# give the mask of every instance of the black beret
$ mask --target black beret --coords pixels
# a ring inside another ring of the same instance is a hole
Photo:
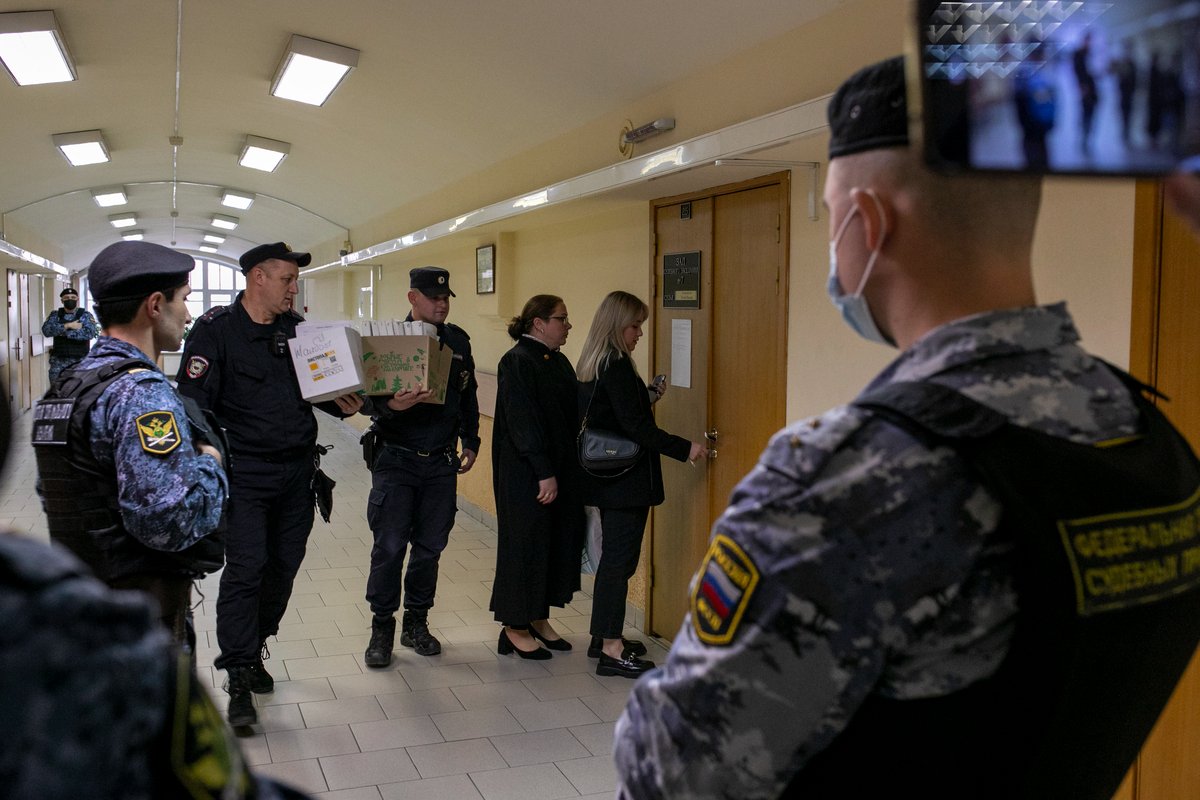
[[[843,83],[829,103],[827,111],[831,131],[829,150],[829,159],[880,148],[909,146],[904,56],[897,56],[864,68],[853,75]]]
[[[60,291],[60,298],[61,298],[69,294],[78,296],[78,291],[73,287],[69,286]]]
[[[123,241],[108,246],[95,257],[88,269],[88,277],[91,294],[97,303],[139,299],[158,291],[174,288],[187,283],[189,273],[194,269],[195,263],[192,257],[161,245],[142,241]]]
[[[428,297],[456,296],[449,286],[449,274],[447,270],[438,267],[426,266],[410,270],[410,288],[419,290]]]
[[[295,262],[299,268],[306,267],[311,261],[311,255],[306,252],[293,252],[288,244],[282,242],[258,245],[240,256],[239,262],[242,273],[248,273],[250,269],[265,261],[272,259],[286,260]]]

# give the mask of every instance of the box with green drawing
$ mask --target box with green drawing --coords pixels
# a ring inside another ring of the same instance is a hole
[[[401,335],[397,336],[363,336],[361,354],[364,391],[371,395],[390,395],[400,391],[424,388],[431,390],[434,396],[427,402],[440,404],[444,402],[453,356],[452,350],[444,346],[435,338],[427,336]]]

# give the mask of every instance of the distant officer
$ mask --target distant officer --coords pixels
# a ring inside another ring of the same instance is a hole
[[[217,601],[217,636],[220,653],[213,665],[228,672],[229,722],[236,726],[254,724],[258,719],[250,693],[273,692],[274,682],[262,663],[266,638],[275,634],[288,602],[314,520],[312,481],[317,427],[312,405],[302,398],[289,353],[288,341],[303,318],[293,309],[299,269],[311,262],[311,256],[280,242],[256,246],[239,258],[247,285],[231,305],[212,308],[191,328],[178,376],[179,391],[213,413],[229,435],[231,485],[226,560]],[[360,410],[362,399],[352,394],[318,406],[327,413],[346,417]]]
[[[54,381],[62,370],[76,363],[86,355],[90,347],[90,342],[101,334],[92,314],[78,305],[79,297],[77,290],[69,286],[60,292],[61,307],[50,314],[42,325],[42,335],[54,338],[49,360],[49,380]]]
[[[440,555],[447,543],[456,512],[457,475],[471,470],[480,447],[477,387],[469,337],[461,328],[446,322],[452,293],[447,270],[430,266],[411,270],[408,297],[412,310],[407,319],[435,324],[439,340],[454,352],[445,400],[442,404],[425,403],[432,395],[428,390],[399,392],[390,398],[370,397],[361,412],[372,416],[373,424],[367,435],[376,441],[367,517],[374,539],[366,597],[374,614],[371,639],[363,657],[367,666],[384,667],[391,662],[396,621],[393,614],[400,608],[402,584],[404,613],[401,628],[401,644],[425,656],[441,653],[441,643],[429,632],[427,615],[434,602]],[[408,552],[407,573],[402,570]]]
[[[195,409],[190,419],[183,400],[155,364],[160,352],[177,350],[190,317],[185,302],[190,290],[187,277],[195,266],[192,257],[153,243],[120,242],[103,249],[89,267],[89,280],[104,333],[80,363],[63,371],[36,408],[32,433],[38,466],[39,488],[52,539],[71,549],[109,586],[145,591],[158,601],[163,620],[180,644],[186,643],[186,619],[192,579],[221,567],[221,544],[207,538],[218,528],[228,489],[218,438]]]
[[[830,300],[857,334],[900,351],[855,401],[785,428],[772,439],[754,470],[736,487],[691,585],[691,608],[664,665],[635,684],[614,737],[620,796],[634,798],[861,798],[916,796],[941,800],[1110,800],[1200,641],[1200,463],[1134,380],[1085,352],[1065,304],[1036,304],[1030,258],[1042,188],[1036,176],[936,175],[909,142],[903,58],[863,68],[842,86],[829,103],[830,159],[824,191],[831,236]]]

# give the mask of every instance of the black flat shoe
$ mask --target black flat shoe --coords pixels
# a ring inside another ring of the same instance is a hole
[[[551,640],[544,637],[531,625],[529,631],[534,638],[539,641],[551,650],[558,651],[568,651],[572,650],[572,644],[563,638],[555,640]]]
[[[539,647],[533,651],[526,651],[519,648],[510,640],[505,629],[502,629],[499,636],[497,650],[500,655],[508,655],[515,652],[521,659],[541,660],[550,659],[552,655],[549,650]]]
[[[623,651],[637,657],[643,656],[648,652],[645,644],[640,641],[622,638]],[[603,637],[593,636],[586,654],[590,658],[598,658],[602,652],[603,648]]]
[[[614,658],[601,651],[595,674],[602,676],[619,676],[634,679],[655,668],[654,662],[641,659],[632,654],[629,650],[624,650],[620,659]]]

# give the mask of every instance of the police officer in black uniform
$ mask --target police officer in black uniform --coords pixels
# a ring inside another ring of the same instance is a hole
[[[470,470],[479,452],[477,385],[468,334],[460,328],[446,322],[450,303],[449,273],[445,269],[429,266],[411,270],[408,298],[413,312],[406,318],[435,325],[439,339],[454,352],[444,404],[425,403],[432,396],[428,390],[399,392],[390,398],[370,397],[362,410],[374,420],[365,438],[373,443],[368,460],[374,476],[366,515],[374,537],[366,596],[373,612],[372,635],[363,660],[368,666],[381,667],[390,664],[403,577],[404,612],[400,643],[425,656],[441,653],[441,643],[429,632],[427,616],[435,597],[439,556],[447,543],[456,512],[457,474]],[[409,547],[407,575],[401,573]],[[461,456],[457,446],[462,441]]]
[[[275,683],[262,662],[266,638],[278,632],[314,520],[312,482],[317,425],[311,405],[302,398],[286,343],[303,319],[292,307],[298,288],[298,273],[312,258],[279,242],[255,247],[239,258],[247,285],[230,306],[212,308],[198,320],[189,335],[178,379],[180,392],[213,412],[228,434],[231,455],[229,525],[224,569],[217,604],[217,633],[220,650],[215,666],[228,672],[229,721],[234,726],[253,724],[258,719],[250,694],[271,692]],[[336,416],[349,416],[361,409],[362,399],[350,393],[317,407]]]

